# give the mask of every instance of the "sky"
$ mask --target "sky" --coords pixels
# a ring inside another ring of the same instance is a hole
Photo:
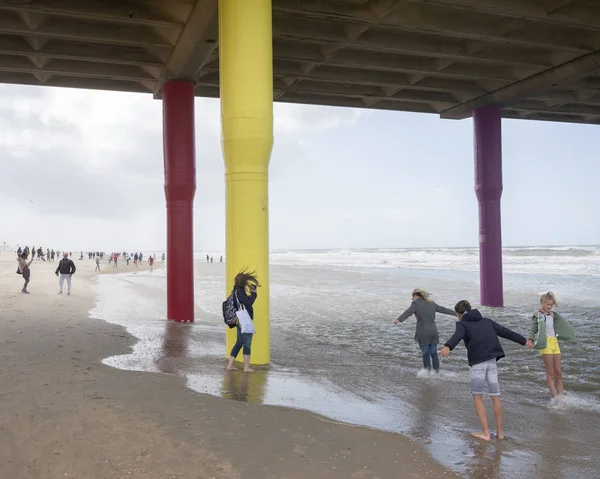
[[[478,241],[478,211],[474,188],[472,120],[443,120],[434,115],[275,103],[275,142],[270,165],[270,249],[445,247],[476,246]],[[0,85],[0,244],[41,246],[61,250],[165,250],[166,240],[161,102],[143,94]],[[600,137],[598,127],[544,122],[503,120],[503,245],[512,246],[600,244],[600,224],[597,211],[600,207]],[[220,140],[220,109],[218,100],[197,98],[196,103],[196,152],[197,190],[194,206],[195,250],[222,253],[225,247],[225,204],[224,171]]]

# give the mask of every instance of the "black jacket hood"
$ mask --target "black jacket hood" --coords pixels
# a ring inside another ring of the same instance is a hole
[[[483,318],[481,314],[477,309],[473,309],[462,316],[461,321],[471,321],[473,322],[482,320]]]

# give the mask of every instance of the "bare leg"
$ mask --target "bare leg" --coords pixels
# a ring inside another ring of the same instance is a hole
[[[473,394],[476,412],[482,428],[482,432],[478,433],[474,432],[473,431],[472,436],[486,441],[490,441],[491,439],[485,407],[483,400],[482,394]]]
[[[238,369],[233,366],[235,359],[235,357],[234,356],[230,356],[229,360],[228,365],[226,368],[226,370],[231,371],[237,370]]]
[[[555,378],[557,391],[558,395],[564,394],[564,391],[562,377],[561,354],[552,355],[554,371]]]
[[[250,368],[250,355],[244,355],[244,371],[247,372],[254,372],[254,370]]]
[[[496,424],[497,432],[497,437],[500,441],[504,439],[503,426],[503,410],[500,396],[491,396]]]
[[[546,372],[546,383],[551,395],[554,399],[557,395],[555,384],[555,376],[553,355],[543,355],[542,358],[545,366]]]

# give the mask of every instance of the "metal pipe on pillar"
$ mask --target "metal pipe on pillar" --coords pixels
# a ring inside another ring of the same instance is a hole
[[[497,107],[483,107],[475,110],[473,114],[474,124],[475,187],[479,208],[479,241],[480,263],[480,284],[481,304],[486,306],[503,307],[502,239],[501,234],[501,198],[503,189],[502,174],[502,150],[501,109]]]
[[[193,203],[196,187],[195,150],[194,86],[190,83],[178,81],[170,81],[163,86],[163,130],[165,189],[167,216],[167,319],[181,322],[194,322],[194,282]]]
[[[255,270],[262,286],[258,292],[258,298],[254,306],[254,322],[257,332],[252,344],[251,364],[268,364],[270,360],[269,277],[269,224],[268,201],[268,170],[273,143],[273,103],[272,8],[271,0],[219,0],[219,39],[222,146],[225,164],[226,192],[226,294],[230,293],[235,275],[244,268]],[[227,331],[226,349],[228,354],[236,339],[236,329]]]

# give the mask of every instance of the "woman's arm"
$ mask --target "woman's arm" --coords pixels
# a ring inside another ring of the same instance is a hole
[[[247,307],[251,307],[254,303],[257,297],[257,293],[255,291],[251,292],[251,293],[249,297],[244,291],[240,289],[236,289],[236,296],[237,298],[239,303]]]
[[[403,322],[409,317],[415,313],[416,307],[415,302],[413,302],[410,307],[399,316],[395,322]]]
[[[435,303],[433,303],[435,307],[435,311],[444,314],[451,315],[456,317],[456,315],[455,311],[449,309],[438,305]]]

